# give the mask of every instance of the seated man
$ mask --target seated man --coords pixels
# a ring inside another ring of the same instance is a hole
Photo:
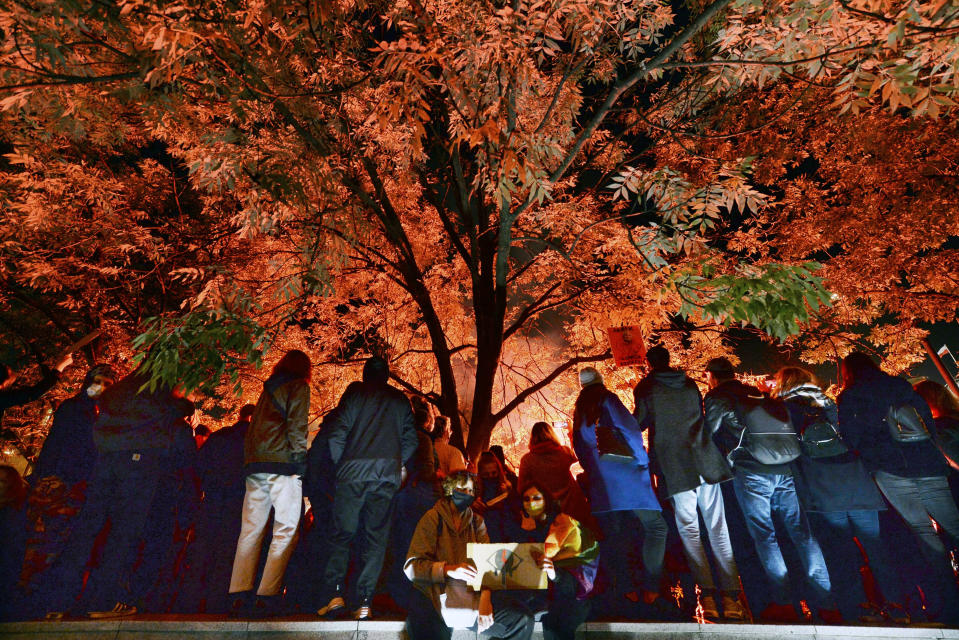
[[[467,584],[476,577],[476,568],[467,558],[467,543],[488,543],[489,539],[482,518],[472,512],[470,506],[475,499],[473,477],[465,471],[457,471],[443,480],[443,497],[419,521],[408,551],[404,571],[416,587],[410,605],[407,628],[410,640],[450,640],[453,628],[475,629],[484,636],[512,640],[530,640],[533,628],[533,617],[524,608],[505,599],[494,608],[490,590],[472,591]]]

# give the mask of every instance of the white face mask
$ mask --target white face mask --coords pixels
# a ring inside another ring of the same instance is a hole
[[[99,397],[102,393],[104,389],[103,384],[95,383],[88,386],[86,390],[87,395],[91,398],[95,398]]]

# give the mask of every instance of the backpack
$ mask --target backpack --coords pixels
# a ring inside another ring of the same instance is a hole
[[[799,457],[801,451],[799,438],[793,426],[785,403],[780,400],[764,396],[748,396],[738,403],[739,414],[745,427],[740,437],[738,445],[726,458],[733,464],[735,450],[743,448],[759,463],[771,465],[788,463]]]
[[[842,440],[835,425],[829,420],[821,407],[809,407],[815,410],[815,415],[804,414],[811,417],[801,436],[801,450],[808,457],[814,459],[834,457],[848,452],[849,448]]]
[[[885,419],[893,441],[901,443],[908,443],[929,440],[931,435],[925,423],[914,406],[907,404],[890,406]]]

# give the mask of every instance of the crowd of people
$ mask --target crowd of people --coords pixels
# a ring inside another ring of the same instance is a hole
[[[632,413],[592,367],[582,368],[568,441],[545,421],[532,425],[528,449],[515,472],[497,446],[471,460],[450,443],[450,420],[391,385],[388,361],[372,356],[308,445],[311,361],[305,353],[292,349],[275,365],[255,404],[242,407],[235,425],[214,431],[191,424],[195,406],[179,389],[148,385],[142,368],[123,376],[105,364],[89,369],[77,394],[61,404],[31,474],[25,479],[11,466],[0,466],[0,571],[3,619],[78,617],[114,618],[146,611],[266,617],[309,611],[326,618],[405,614],[411,639],[449,638],[453,628],[472,628],[490,638],[528,639],[538,618],[548,638],[569,639],[590,616],[640,620],[686,620],[903,624],[936,622],[959,627],[959,594],[953,557],[959,540],[956,470],[959,459],[959,404],[946,388],[927,380],[915,386],[883,372],[869,356],[853,352],[841,362],[842,391],[834,402],[808,370],[784,367],[761,389],[742,382],[728,359],[716,358],[706,364],[706,393],[657,346],[647,351],[648,373],[635,388]],[[548,579],[549,589],[472,590],[478,569],[467,554],[469,543],[541,543],[534,561]],[[0,411],[40,398],[70,363],[66,358],[32,387],[16,385],[12,370],[0,368]]]

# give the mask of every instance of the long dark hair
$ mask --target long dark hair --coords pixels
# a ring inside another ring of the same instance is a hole
[[[301,379],[309,382],[311,377],[311,362],[309,356],[302,351],[294,349],[287,352],[274,367],[272,372],[271,377],[281,374],[292,377],[294,379]]]
[[[590,425],[597,423],[601,415],[601,402],[610,393],[603,384],[591,384],[582,389],[576,401],[574,411],[574,429],[579,429],[583,424]]]
[[[843,389],[848,388],[863,378],[863,374],[879,371],[879,368],[875,361],[865,353],[854,351],[845,357],[841,362],[840,368],[841,372]]]
[[[534,488],[544,495],[545,503],[545,508],[546,518],[548,522],[552,522],[558,514],[562,512],[562,506],[552,493],[544,489],[537,483],[530,481],[521,487],[518,493],[521,501],[527,491]],[[523,502],[522,510],[525,514],[525,502]]]

